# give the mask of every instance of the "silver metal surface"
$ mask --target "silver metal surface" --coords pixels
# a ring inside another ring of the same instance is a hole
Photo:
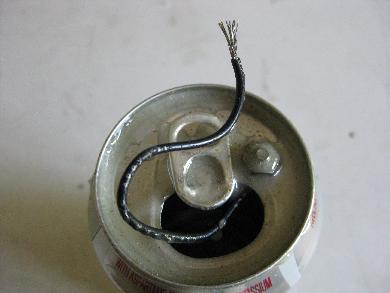
[[[199,113],[209,113],[223,122],[229,114],[234,100],[235,89],[229,87],[214,85],[190,85],[166,91],[156,95],[131,110],[113,129],[102,149],[91,185],[90,220],[91,237],[98,257],[108,274],[124,292],[248,292],[284,292],[296,283],[313,252],[319,233],[319,202],[314,190],[313,174],[307,152],[298,134],[286,118],[268,103],[247,91],[245,105],[237,125],[229,136],[231,162],[234,179],[237,183],[251,187],[258,195],[264,206],[264,225],[255,240],[244,248],[224,256],[202,259],[191,258],[176,251],[170,244],[147,237],[137,232],[123,222],[117,209],[116,194],[119,179],[127,165],[139,151],[157,143],[167,142],[173,121],[184,114]],[[129,207],[139,219],[150,225],[161,227],[161,213],[166,199],[176,191],[168,174],[169,156],[165,155],[147,162],[138,172],[128,194]],[[265,139],[271,142],[284,165],[276,176],[251,172],[242,159],[246,145],[253,140]]]
[[[280,161],[280,157],[278,153],[271,143],[265,139],[257,139],[257,140],[250,142],[245,148],[243,156],[243,159],[250,171],[257,173],[262,173],[271,174],[275,175],[279,170],[281,166]]]
[[[228,200],[234,190],[235,182],[232,169],[229,140],[229,136],[226,136],[217,143],[208,147],[200,148],[177,152],[171,152],[169,156],[171,176],[177,194],[181,197],[183,201],[192,206],[203,209],[208,209],[218,207]],[[170,126],[169,139],[170,142],[185,141],[205,137],[213,133],[222,126],[223,122],[217,117],[209,113],[196,112],[189,113],[185,113],[174,121]]]

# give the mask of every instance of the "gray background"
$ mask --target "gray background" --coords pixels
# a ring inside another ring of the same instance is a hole
[[[321,239],[316,254],[299,283],[291,292],[388,292],[390,249],[389,225],[390,221],[389,183],[390,179],[390,32],[390,2],[382,0],[312,1],[308,0],[228,1],[1,1],[0,6],[0,292],[118,292],[101,270],[88,240],[87,219],[88,179],[92,173],[99,150],[105,138],[118,119],[139,102],[157,92],[179,85],[202,82],[235,85],[225,41],[217,27],[217,20],[235,18],[240,19],[239,48],[247,74],[247,89],[263,97],[284,112],[299,130],[311,153],[317,176],[319,193],[323,198],[324,221]]]

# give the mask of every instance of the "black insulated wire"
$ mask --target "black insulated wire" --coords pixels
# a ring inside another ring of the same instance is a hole
[[[242,68],[240,60],[237,56],[236,51],[236,37],[235,35],[237,30],[236,23],[226,22],[229,30],[229,36],[220,25],[228,41],[229,47],[232,57],[231,62],[234,70],[236,81],[236,95],[233,108],[228,118],[222,127],[213,134],[201,139],[156,145],[148,148],[139,153],[131,162],[126,169],[120,181],[117,196],[117,203],[119,211],[123,219],[127,223],[134,229],[144,234],[153,238],[171,243],[191,243],[200,242],[208,239],[219,231],[223,229],[232,214],[238,206],[244,195],[239,196],[229,204],[229,208],[223,217],[209,230],[201,233],[192,234],[178,233],[157,228],[147,225],[136,218],[128,208],[127,197],[129,186],[137,170],[145,160],[149,160],[158,155],[170,152],[186,150],[198,148],[210,145],[215,143],[231,132],[237,121],[241,112],[245,98],[245,75]]]

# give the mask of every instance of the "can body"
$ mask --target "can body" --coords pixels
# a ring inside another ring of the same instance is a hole
[[[215,85],[193,85],[173,89],[156,95],[129,112],[117,125],[111,133],[102,149],[95,172],[91,180],[91,193],[89,209],[89,218],[91,237],[97,256],[108,275],[124,292],[266,292],[285,292],[299,280],[302,272],[312,255],[318,239],[320,227],[320,201],[315,192],[311,164],[303,143],[290,123],[273,107],[254,95],[248,93],[243,113],[231,137],[231,158],[236,180],[250,186],[259,194],[264,206],[264,222],[262,230],[251,244],[226,256],[197,259],[181,254],[166,243],[149,238],[133,230],[122,221],[116,208],[116,189],[121,174],[131,159],[145,147],[169,140],[169,122],[180,113],[191,113],[195,110],[211,113],[222,120],[228,115],[234,96],[234,89]],[[161,215],[165,200],[175,191],[167,170],[168,157],[162,158],[145,166],[129,193],[130,207],[143,222],[156,227],[161,226]],[[280,153],[282,168],[276,176],[258,175],[248,171],[242,161],[245,144],[251,140],[267,138]]]

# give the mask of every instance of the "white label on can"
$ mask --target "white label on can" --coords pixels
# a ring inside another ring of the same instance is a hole
[[[279,265],[279,269],[286,282],[287,282],[290,287],[290,288],[295,285],[300,278],[301,276],[295,257],[295,256],[293,252],[289,254],[289,255],[281,265]]]

